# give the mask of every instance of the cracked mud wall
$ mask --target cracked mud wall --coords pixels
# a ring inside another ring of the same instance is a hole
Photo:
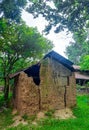
[[[41,64],[40,75],[41,81],[40,85],[41,93],[41,107],[43,110],[54,109],[61,109],[65,107],[65,103],[66,105],[66,107],[71,107],[75,105],[76,103],[76,95],[75,97],[76,89],[75,78],[72,72],[61,64],[54,60],[50,58],[48,58],[44,60],[43,61]],[[66,87],[66,96],[65,93],[65,85]],[[67,79],[69,76],[69,80],[68,82]],[[68,83],[69,81],[69,86],[68,87]]]
[[[67,107],[74,107],[76,104],[76,82],[74,73],[71,74],[73,75],[69,77],[69,79],[70,85],[66,87],[68,88],[66,89],[67,91],[66,99],[67,103]]]
[[[40,85],[41,101],[41,108],[42,110],[55,109],[64,108],[64,99],[63,97],[64,89],[63,87],[55,84],[56,80],[56,77],[53,78],[52,71],[52,64],[50,63],[50,59],[47,58],[47,59],[43,61],[41,65],[40,76],[41,81]]]
[[[16,88],[16,93],[15,91],[16,95],[14,101],[14,105],[16,109],[17,107],[18,112],[22,115],[27,114],[27,115],[31,115],[36,114],[39,110],[39,97],[38,90],[38,86],[34,85],[36,84],[34,83],[32,78],[27,76],[28,75],[23,72],[21,72],[19,76]]]
[[[61,64],[51,58],[47,58],[47,59],[41,61],[40,74],[40,85],[38,86],[34,83],[32,77],[28,77],[26,73],[22,72],[20,74],[17,78],[15,82],[16,83],[15,88],[14,106],[16,107],[18,111],[21,115],[25,114],[30,115],[36,114],[39,110],[48,110],[53,109],[55,110],[65,108],[65,103],[66,105],[66,107],[73,107],[76,103],[76,86],[74,74],[68,69]],[[65,86],[66,88],[66,94],[65,91]]]

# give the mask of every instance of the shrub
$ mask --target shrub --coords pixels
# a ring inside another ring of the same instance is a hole
[[[49,117],[52,117],[55,111],[56,110],[50,110],[46,112],[45,111],[45,115]]]

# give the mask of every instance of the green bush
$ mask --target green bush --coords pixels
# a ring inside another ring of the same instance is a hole
[[[21,117],[25,120],[29,119],[27,118],[29,117],[25,114]]]
[[[5,104],[4,95],[3,93],[0,93],[0,108]]]
[[[6,102],[4,98],[4,93],[2,91],[0,94],[0,108],[4,106],[6,106]],[[12,93],[9,93],[9,97],[7,103],[8,101],[8,105],[10,105],[10,102],[12,98]]]
[[[50,110],[46,112],[45,111],[45,115],[49,117],[52,117],[55,111],[56,110]]]

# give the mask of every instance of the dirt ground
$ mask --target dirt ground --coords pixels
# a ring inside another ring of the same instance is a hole
[[[72,110],[68,108],[64,108],[66,109],[57,110],[55,111],[54,116],[56,119],[62,119],[75,118],[75,117],[72,112]]]
[[[54,112],[53,117],[53,118],[58,119],[62,119],[75,118],[75,117],[72,112],[72,110],[68,108],[64,108],[66,109],[57,110]],[[13,126],[17,126],[17,125],[21,124],[25,125],[29,123],[23,119],[20,115],[16,115],[17,111],[15,110],[13,110],[12,114],[15,115],[13,119],[14,121],[14,122]],[[37,121],[43,119],[47,118],[47,115],[46,117],[45,112],[38,112],[37,116],[36,114],[36,118],[32,123],[32,124],[37,125]]]

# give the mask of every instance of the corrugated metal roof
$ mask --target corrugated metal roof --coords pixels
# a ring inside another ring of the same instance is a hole
[[[53,51],[49,52],[49,53],[45,55],[43,59],[47,58],[48,57],[52,58],[58,62],[62,64],[66,67],[72,71],[74,71],[74,69],[72,65],[73,65],[73,63],[59,54],[57,52]],[[33,65],[23,70],[21,71],[27,72],[28,72],[29,69],[29,71],[37,64]],[[20,71],[21,72],[20,70],[19,72],[12,74],[9,75],[10,78],[12,78],[18,75],[19,75]]]
[[[80,70],[80,66],[76,65],[73,65],[73,68],[76,70]]]
[[[74,69],[72,65],[73,65],[73,62],[72,62],[59,54],[57,52],[53,51],[50,52],[44,56],[44,59],[48,57],[52,58],[58,62],[62,64],[69,69],[73,71],[74,71]]]
[[[24,69],[13,74],[11,74],[10,73],[9,78],[12,78],[18,75],[22,72],[24,72],[28,74],[28,76],[30,76],[34,75],[35,76],[37,72],[38,70],[39,72],[39,68],[40,64],[38,64],[40,63],[36,64]]]
[[[80,79],[89,80],[89,76],[84,74],[78,73],[80,72],[75,72],[75,77],[76,79]]]

